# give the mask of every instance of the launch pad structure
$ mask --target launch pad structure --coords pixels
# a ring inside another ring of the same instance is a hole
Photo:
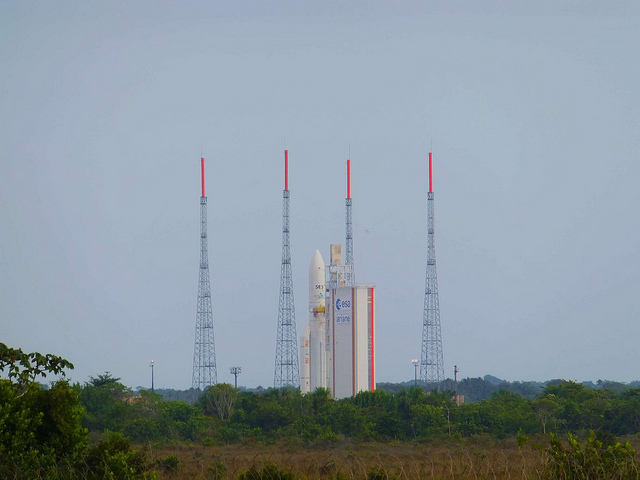
[[[202,390],[217,383],[217,376],[211,295],[208,254],[207,229],[207,198],[205,194],[205,160],[201,157],[201,170],[202,192],[200,200],[200,222],[201,226],[200,241],[200,259],[197,306],[194,349],[192,381],[192,388]]]
[[[343,263],[342,244],[330,244],[330,263],[326,266],[318,249],[312,259],[309,272],[309,322],[300,340],[300,354],[302,366],[301,381],[301,393],[307,393],[319,388],[328,389],[336,399],[354,396],[361,391],[375,391],[375,287],[370,285],[356,285],[353,260],[351,177],[350,158],[347,162],[347,189],[345,227],[346,258]]]
[[[290,204],[288,150],[285,150],[285,187],[283,191],[282,249],[282,255],[279,302],[276,348],[274,383],[275,388],[291,387],[296,389],[300,388],[299,358],[298,360],[294,297],[293,290],[293,282],[291,265],[290,242],[290,224],[289,220]]]
[[[351,185],[351,160],[347,159],[347,195],[345,201],[345,246],[346,252],[344,265],[350,267],[350,269],[345,270],[345,282],[349,285],[355,285],[354,255],[353,248],[352,210]]]
[[[436,265],[435,244],[434,210],[433,175],[433,162],[432,153],[429,152],[429,191],[427,197],[427,230],[428,236],[425,290],[420,368],[420,381],[427,386],[439,384],[445,379],[441,331]]]
[[[290,203],[288,150],[285,150],[285,184],[283,192],[282,229],[282,254],[275,361],[274,384],[276,388],[300,388],[303,394],[321,387],[329,389],[335,398],[355,396],[359,391],[375,391],[375,287],[371,285],[356,285],[355,278],[353,239],[351,183],[351,159],[347,159],[347,193],[345,201],[345,262],[342,256],[342,244],[330,245],[330,263],[326,265],[317,249],[311,263],[309,275],[309,323],[300,339],[298,352],[290,245]],[[432,152],[429,155],[429,189],[427,197],[427,259],[421,352],[419,374],[421,383],[427,386],[441,383],[444,379],[444,368],[436,267]],[[217,383],[217,376],[207,238],[207,198],[205,194],[205,162],[201,157],[202,193],[200,200],[200,261],[192,381],[192,388],[202,390]]]

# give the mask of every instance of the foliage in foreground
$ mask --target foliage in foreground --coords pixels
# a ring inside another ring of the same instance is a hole
[[[133,449],[131,441],[120,434],[106,434],[104,439],[92,447],[88,447],[88,431],[81,425],[85,410],[80,402],[78,393],[65,380],[55,381],[49,389],[45,389],[35,382],[36,378],[50,374],[64,374],[63,368],[74,368],[71,363],[57,356],[23,352],[0,343],[0,371],[8,376],[8,380],[0,380],[0,478],[29,479],[33,478],[62,479],[90,479],[117,478],[138,479],[149,478],[145,458]]]
[[[141,443],[167,440],[197,442],[200,446],[239,443],[256,445],[287,441],[295,451],[309,444],[317,446],[356,445],[360,442],[386,442],[390,445],[404,443],[403,450],[420,443],[461,445],[465,437],[503,439],[548,432],[597,430],[582,443],[569,433],[567,447],[552,434],[549,447],[544,449],[542,467],[535,469],[543,479],[638,478],[634,451],[630,445],[613,442],[614,435],[640,432],[640,389],[631,388],[618,393],[608,390],[586,390],[583,385],[570,382],[548,385],[535,401],[512,393],[498,391],[488,400],[473,404],[454,405],[451,392],[437,393],[410,388],[393,395],[383,391],[360,393],[353,398],[333,400],[329,391],[320,389],[304,396],[299,391],[270,389],[262,393],[242,393],[227,384],[211,386],[194,406],[180,401],[165,402],[157,395],[147,391],[135,398],[119,380],[107,373],[91,379],[85,386],[71,386],[64,380],[54,382],[48,390],[34,381],[45,374],[63,374],[72,364],[54,355],[28,354],[0,343],[0,369],[9,379],[0,381],[0,478],[149,479],[161,474],[182,475],[184,459],[174,453],[150,461],[146,452],[133,449],[132,440]],[[341,478],[341,470],[333,468],[333,460],[304,473],[294,473],[294,467],[271,463],[230,470],[224,462],[216,460],[204,469],[211,478],[240,478],[244,480],[264,478]],[[355,457],[359,470],[351,470],[351,478],[390,478],[402,476],[404,469],[387,468],[380,462],[366,465]],[[474,459],[469,454],[460,464],[461,472],[475,471]],[[455,475],[453,463],[449,463],[438,475]],[[428,468],[413,459],[420,476]],[[482,454],[475,464],[484,469]],[[435,463],[431,462],[431,477],[435,474]],[[89,430],[95,439],[89,446]],[[523,463],[521,473],[531,468]]]
[[[629,442],[623,444],[618,442],[612,444],[605,447],[602,442],[597,439],[595,434],[592,430],[587,440],[583,444],[573,435],[568,433],[568,447],[564,445],[555,435],[551,433],[550,447],[545,450],[547,462],[540,478],[547,480],[585,480],[592,479],[627,480],[640,478],[638,467],[635,462],[635,453]]]

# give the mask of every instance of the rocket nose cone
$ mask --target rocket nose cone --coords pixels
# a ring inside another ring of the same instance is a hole
[[[324,262],[319,250],[316,250],[313,256],[310,266],[310,279],[314,278],[313,282],[318,277],[324,278],[324,274],[325,266]]]
[[[316,249],[311,262],[311,268],[313,269],[320,268],[324,269],[324,262],[322,257],[318,249]]]

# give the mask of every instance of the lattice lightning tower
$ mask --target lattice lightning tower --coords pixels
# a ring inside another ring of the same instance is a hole
[[[201,247],[197,307],[195,337],[193,365],[192,388],[202,390],[217,383],[217,375],[215,351],[212,308],[208,259],[207,234],[207,199],[205,192],[204,158],[201,158],[202,194],[200,201]]]
[[[283,209],[282,258],[277,332],[275,368],[274,384],[275,388],[291,387],[300,388],[300,382],[295,315],[289,234],[290,234],[289,211],[290,192],[288,188],[288,150],[285,150],[285,188],[283,192]]]
[[[427,384],[439,383],[444,380],[444,367],[437,282],[435,247],[434,228],[434,198],[432,176],[432,153],[429,153],[429,190],[427,199],[428,221],[428,243],[425,292],[420,370],[420,380]]]
[[[352,267],[345,270],[345,281],[346,285],[351,286],[355,284],[355,277],[353,253],[352,215],[351,181],[351,169],[350,158],[347,161],[347,195],[345,205],[345,209],[346,215],[345,219],[346,229],[346,235],[345,244],[346,248],[345,265]]]

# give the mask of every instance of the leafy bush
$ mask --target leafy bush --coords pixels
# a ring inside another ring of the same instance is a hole
[[[202,442],[204,446],[211,446],[214,444],[214,440],[210,437],[206,437],[202,439]]]
[[[162,470],[166,472],[174,473],[178,471],[180,465],[180,461],[176,455],[172,454],[160,459],[155,460],[155,465]]]
[[[0,343],[0,371],[6,374],[9,380],[0,380],[0,477],[5,478],[31,478],[56,476],[61,471],[68,472],[67,476],[72,476],[75,467],[85,453],[87,441],[87,432],[82,426],[81,421],[84,411],[77,394],[66,381],[57,381],[48,389],[44,389],[34,380],[39,376],[45,376],[49,373],[56,374],[64,374],[63,368],[74,368],[71,363],[55,355],[23,352]]]
[[[155,478],[154,473],[148,473],[144,454],[133,449],[131,441],[119,432],[107,432],[104,439],[90,448],[86,457],[85,462],[86,466],[85,477],[92,479],[120,479],[139,480],[151,478]]]
[[[583,480],[603,478],[611,480],[636,479],[640,478],[639,470],[635,462],[635,452],[628,442],[624,444],[618,443],[605,447],[596,437],[592,430],[586,443],[582,444],[569,432],[567,448],[555,435],[551,434],[550,447],[545,450],[547,457],[547,462],[541,476],[544,480]]]
[[[146,418],[136,418],[124,424],[123,433],[132,440],[137,443],[144,443],[149,441],[158,440],[161,436],[157,421]]]

